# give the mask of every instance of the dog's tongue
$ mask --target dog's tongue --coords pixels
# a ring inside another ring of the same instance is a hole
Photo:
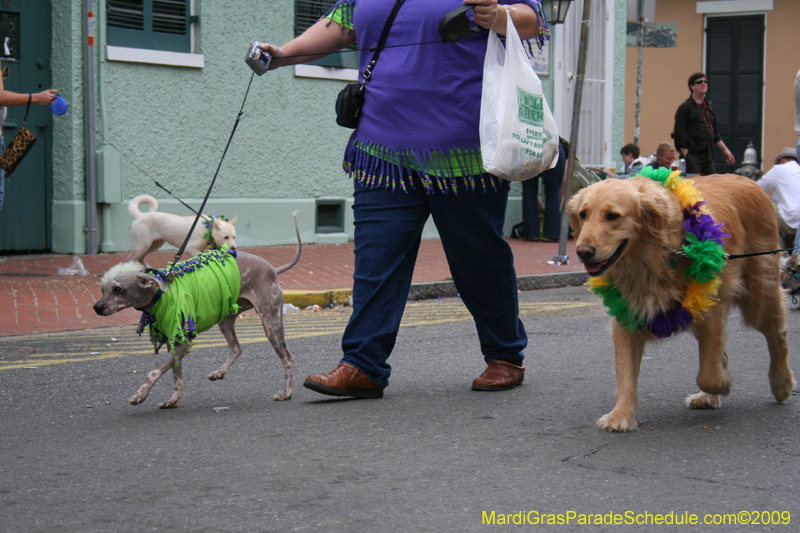
[[[585,269],[589,274],[593,274],[596,273],[601,270],[603,266],[607,263],[607,260],[599,263],[584,263]]]

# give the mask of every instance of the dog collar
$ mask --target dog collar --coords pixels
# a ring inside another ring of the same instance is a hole
[[[207,232],[204,233],[204,240],[206,244],[206,248],[210,250],[214,250],[219,249],[214,240],[212,232],[214,219],[219,219],[227,222],[228,220],[222,215],[214,216],[207,220],[206,219],[202,220]]]
[[[715,298],[720,282],[718,276],[726,262],[722,238],[731,236],[721,230],[723,223],[717,224],[708,211],[700,191],[695,188],[692,181],[680,178],[680,171],[673,172],[666,168],[655,169],[646,166],[639,175],[653,179],[672,192],[679,199],[684,215],[684,243],[680,254],[689,258],[691,262],[686,271],[686,290],[683,300],[670,309],[662,311],[651,317],[643,316],[632,310],[614,283],[613,279],[608,275],[589,279],[590,290],[602,298],[611,315],[615,317],[621,325],[634,332],[645,328],[660,339],[684,329],[695,320],[700,319],[703,313],[716,304]]]
[[[144,313],[150,314],[156,304],[164,294],[162,289],[159,288],[154,296],[148,304],[141,308],[135,307],[133,308]]]

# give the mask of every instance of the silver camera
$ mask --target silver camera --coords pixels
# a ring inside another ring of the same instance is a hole
[[[246,56],[245,61],[255,73],[259,76],[263,75],[268,69],[272,57],[266,52],[259,48],[260,43],[256,40],[250,47]]]

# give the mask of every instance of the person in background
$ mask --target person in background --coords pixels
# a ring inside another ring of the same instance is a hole
[[[800,223],[800,165],[797,157],[796,148],[785,147],[776,158],[774,167],[761,177],[757,183],[772,197],[776,212],[780,233],[783,239],[784,246],[793,239],[795,249],[800,243],[800,234],[797,230]]]
[[[3,123],[7,115],[7,107],[28,105],[29,97],[31,102],[45,106],[51,105],[56,97],[57,90],[53,89],[45,90],[37,93],[27,94],[22,94],[5,90],[3,83],[2,76],[0,76],[0,154],[4,149],[5,145],[2,136]],[[4,171],[0,168],[0,210],[2,209],[4,197],[4,184],[5,178]]]
[[[662,167],[671,168],[676,158],[676,150],[674,145],[669,142],[663,142],[658,145],[656,153],[655,160],[651,161],[647,166],[657,169]]]
[[[522,384],[526,368],[523,364],[527,336],[519,314],[517,281],[512,252],[503,232],[510,183],[484,172],[481,162],[479,124],[484,62],[488,39],[485,32],[451,43],[443,43],[437,28],[444,15],[463,6],[473,7],[472,17],[477,25],[505,35],[509,16],[522,40],[537,38],[540,49],[549,33],[539,0],[429,0],[402,4],[384,0],[338,0],[323,18],[300,36],[282,46],[260,45],[272,58],[269,69],[310,61],[357,42],[360,49],[375,47],[393,9],[399,9],[368,84],[359,121],[345,149],[344,169],[354,180],[353,200],[355,257],[352,313],[342,338],[343,355],[333,372],[308,376],[302,385],[321,394],[369,399],[382,397],[392,369],[387,362],[396,342],[425,222],[432,216],[442,242],[454,282],[475,323],[486,370],[472,382],[473,391],[504,391]],[[373,54],[360,53],[360,79]],[[434,42],[424,46],[394,46],[407,42]]]
[[[631,143],[624,146],[620,151],[623,163],[621,171],[614,175],[615,178],[622,179],[630,178],[636,176],[639,172],[649,161],[645,158],[640,157],[640,150],[638,146],[632,143]]]
[[[794,100],[795,122],[795,131],[800,132],[800,71],[799,70],[795,80],[794,89]],[[800,161],[800,133],[798,134],[796,145],[796,155]]]
[[[526,241],[559,242],[561,222],[561,214],[560,209],[562,184],[566,168],[567,152],[562,141],[559,141],[559,154],[556,166],[543,172],[535,177],[522,182],[523,223],[522,227],[521,238]],[[539,199],[538,192],[540,177],[544,188],[545,198],[543,227],[540,235]]]
[[[715,113],[713,104],[705,98],[709,88],[707,76],[701,72],[696,72],[689,77],[688,84],[691,93],[689,98],[680,105],[676,112],[673,133],[675,144],[686,161],[686,174],[710,175],[715,173],[713,149],[715,144],[722,150],[727,164],[732,166],[735,162],[735,158],[722,140],[718,132]]]

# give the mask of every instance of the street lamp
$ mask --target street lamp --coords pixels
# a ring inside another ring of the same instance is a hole
[[[542,5],[547,19],[550,24],[564,24],[570,4],[574,0],[542,0]]]

